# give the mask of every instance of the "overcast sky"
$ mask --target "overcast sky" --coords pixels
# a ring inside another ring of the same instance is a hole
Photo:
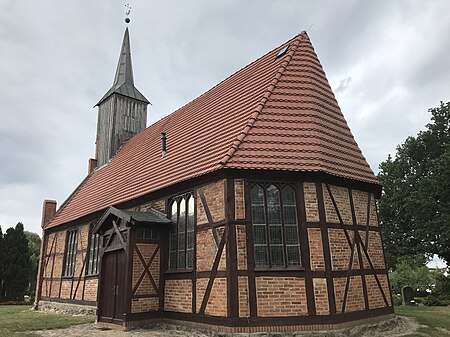
[[[153,104],[148,110],[148,125],[180,107],[239,69],[305,29],[309,35],[355,138],[374,171],[378,173],[378,166],[409,135],[415,135],[429,120],[428,108],[438,106],[440,101],[450,101],[450,1],[342,1],[206,0],[160,1],[131,0],[132,11],[130,29],[135,85]],[[20,221],[24,223],[26,229],[39,233],[42,202],[45,198],[56,199],[59,206],[86,175],[88,159],[94,155],[97,110],[92,107],[112,85],[124,30],[125,1],[58,1],[0,0],[0,224],[4,230]]]

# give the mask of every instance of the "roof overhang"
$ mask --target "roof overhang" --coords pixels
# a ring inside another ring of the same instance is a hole
[[[101,233],[107,230],[113,226],[113,221],[120,221],[120,225],[129,227],[140,224],[149,225],[149,224],[158,225],[170,224],[171,220],[167,218],[165,214],[157,210],[152,208],[147,211],[149,212],[130,211],[120,210],[112,206],[110,206],[101,217],[98,222],[93,229],[93,233]]]

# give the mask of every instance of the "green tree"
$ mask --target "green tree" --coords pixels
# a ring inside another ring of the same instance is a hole
[[[2,230],[0,225],[0,302],[3,301],[4,296],[3,287],[3,266],[4,258],[3,239],[3,235]]]
[[[424,292],[428,289],[432,289],[434,283],[434,279],[430,270],[425,266],[426,258],[422,255],[418,255],[416,256],[410,256],[400,257],[397,263],[396,270],[390,273],[389,277],[392,289],[394,294],[401,294],[401,289],[406,286],[411,286],[416,291]]]
[[[383,185],[384,189],[379,205],[380,220],[383,226],[383,233],[388,264],[389,268],[395,268],[399,257],[407,255],[412,256],[419,254],[430,255],[435,254],[450,263],[450,232],[448,228],[450,221],[450,102],[446,103],[441,102],[441,106],[428,110],[432,113],[431,122],[426,125],[426,130],[418,133],[416,137],[408,137],[405,142],[397,147],[397,152],[394,159],[390,156],[380,164],[380,172],[378,176]]]
[[[23,224],[19,222],[15,228],[8,228],[4,236],[3,243],[4,252],[3,271],[5,298],[6,301],[13,300],[22,301],[28,286],[30,263],[30,255],[28,247],[28,242],[25,236]]]
[[[28,247],[30,255],[30,266],[28,278],[29,286],[29,294],[33,299],[35,293],[38,268],[39,262],[40,252],[41,240],[38,234],[28,231],[24,232],[28,243]]]

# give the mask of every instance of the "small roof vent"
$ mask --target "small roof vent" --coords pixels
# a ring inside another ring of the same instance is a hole
[[[276,60],[277,59],[282,56],[285,55],[290,45],[287,45],[281,49],[276,56]]]
[[[167,133],[163,132],[161,134],[161,157],[162,159],[165,155],[167,151],[166,142],[166,134]]]

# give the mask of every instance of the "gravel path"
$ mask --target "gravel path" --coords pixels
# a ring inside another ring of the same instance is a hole
[[[128,331],[102,328],[93,323],[73,326],[69,328],[55,330],[33,331],[43,337],[88,337],[92,336],[125,337],[138,337],[142,336],[155,337],[175,337],[179,336],[194,337],[199,337],[224,336],[224,334],[207,333],[191,329],[184,330],[164,325],[148,329],[133,329]],[[348,337],[352,336],[365,337],[398,337],[407,335],[412,333],[420,326],[414,319],[401,316],[382,322],[327,332],[309,332],[285,333],[284,336],[295,337]],[[260,337],[274,337],[283,336],[283,334],[270,333],[270,334],[260,334],[253,335]],[[240,337],[249,336],[246,334],[236,334]]]

